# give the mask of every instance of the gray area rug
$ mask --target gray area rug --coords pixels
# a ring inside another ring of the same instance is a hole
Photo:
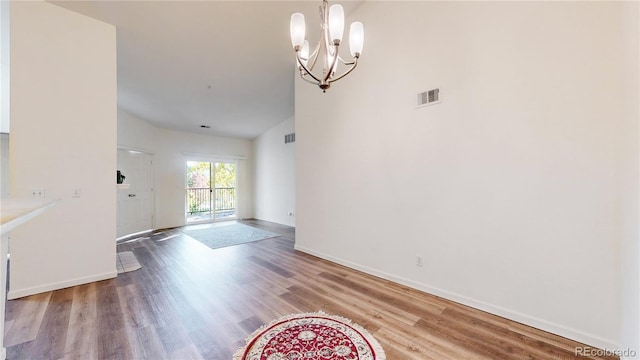
[[[225,247],[272,238],[280,236],[280,235],[238,223],[215,226],[199,229],[189,230],[183,230],[184,233],[213,249]]]

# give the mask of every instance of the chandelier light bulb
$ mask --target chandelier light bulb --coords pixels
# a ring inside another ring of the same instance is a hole
[[[339,44],[342,40],[344,29],[344,11],[342,5],[334,4],[329,9],[329,17],[328,21],[330,37],[333,44]]]
[[[360,56],[362,52],[364,39],[364,33],[363,24],[360,22],[355,22],[350,25],[350,39],[349,39],[351,55],[356,58]]]
[[[295,13],[291,15],[290,30],[291,39],[293,47],[296,51],[300,50],[303,45],[305,37],[305,19],[303,14],[299,13]]]

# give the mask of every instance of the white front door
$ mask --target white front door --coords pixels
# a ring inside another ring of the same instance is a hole
[[[117,207],[117,238],[127,235],[151,229],[153,228],[153,163],[152,155],[140,152],[118,149],[118,169],[125,178],[123,184],[118,186]]]

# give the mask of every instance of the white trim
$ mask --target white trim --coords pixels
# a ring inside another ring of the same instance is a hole
[[[581,331],[509,309],[432,286],[397,276],[329,255],[301,246],[296,243],[294,247],[297,250],[365,273],[441,297],[464,305],[509,319],[539,329],[571,339],[576,341],[603,349],[618,349],[622,347],[615,341]]]
[[[106,273],[93,275],[91,276],[80,278],[54,283],[37,286],[24,289],[10,290],[7,295],[7,299],[11,300],[27,296],[46,292],[70,287],[99,281],[108,279],[117,278],[117,270],[114,270]],[[115,262],[114,267],[115,269]]]
[[[153,228],[152,228],[150,229],[144,230],[137,232],[121,236],[121,237],[116,238],[116,242],[117,242],[123,239],[131,237],[136,237],[134,236],[152,232],[157,229]]]
[[[123,146],[118,145],[117,148],[117,150],[123,150],[133,152],[137,152],[144,153],[150,155],[155,155],[153,152],[146,150],[138,148],[133,147]]]
[[[182,152],[182,155],[192,161],[220,162],[229,162],[229,160],[247,160],[247,156],[239,156],[221,155],[201,153],[196,153]]]

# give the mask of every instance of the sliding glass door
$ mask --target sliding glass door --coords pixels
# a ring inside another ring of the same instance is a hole
[[[186,219],[188,223],[212,221],[232,219],[236,218],[237,213],[236,202],[237,197],[236,190],[236,164],[231,162],[215,162],[187,161],[186,168]]]

